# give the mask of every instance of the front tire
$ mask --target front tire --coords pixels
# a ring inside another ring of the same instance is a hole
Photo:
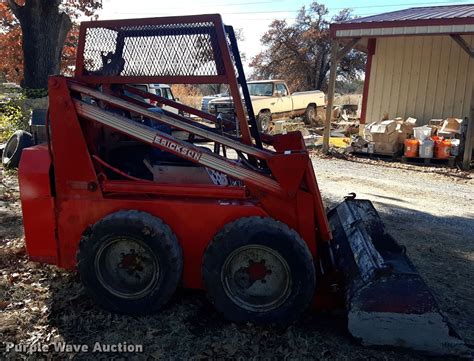
[[[108,310],[115,312],[133,314],[142,314],[159,310],[171,297],[175,291],[180,281],[183,267],[183,257],[181,248],[176,237],[169,227],[161,220],[147,213],[133,210],[131,211],[120,211],[107,216],[95,224],[91,228],[81,240],[77,256],[78,268],[85,289],[98,305]]]
[[[304,115],[304,123],[307,125],[316,125],[317,123],[317,114],[316,109],[314,105],[308,105]]]
[[[258,129],[261,133],[265,133],[265,134],[269,132],[271,127],[272,117],[271,113],[268,111],[263,111],[258,114],[257,119],[257,125]]]
[[[284,326],[295,321],[311,302],[315,287],[315,271],[312,256],[306,244],[296,232],[284,224],[271,218],[249,217],[242,218],[227,225],[215,236],[205,252],[203,264],[203,275],[205,287],[211,301],[219,312],[227,319],[236,322],[276,323]]]

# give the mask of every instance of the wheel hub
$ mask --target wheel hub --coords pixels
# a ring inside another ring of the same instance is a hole
[[[143,271],[144,270],[143,266],[141,262],[140,256],[135,253],[135,250],[132,249],[130,254],[121,254],[122,258],[119,267],[127,271],[127,273],[132,274],[135,272],[139,273]]]
[[[251,281],[255,281],[259,280],[263,282],[264,281],[267,274],[271,274],[272,272],[271,270],[266,268],[265,264],[265,260],[261,259],[258,263],[254,262],[251,260],[249,261],[249,265],[246,270],[246,271],[249,275],[249,277]]]
[[[153,255],[153,253],[145,243],[139,240],[126,237],[119,237],[105,242],[101,247],[97,253],[95,261],[95,267],[98,279],[102,286],[114,295],[125,298],[139,298],[148,293],[158,279],[159,275],[159,268],[158,261]]]
[[[249,245],[237,249],[230,254],[226,260],[221,272],[221,278],[226,294],[235,304],[245,309],[256,312],[264,312],[272,310],[280,306],[287,298],[291,292],[291,273],[287,262],[274,250],[268,247],[259,245]]]

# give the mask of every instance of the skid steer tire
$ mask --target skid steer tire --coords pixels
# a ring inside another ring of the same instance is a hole
[[[10,137],[5,145],[2,155],[2,163],[4,167],[9,168],[18,168],[20,160],[23,149],[31,146],[34,144],[32,135],[27,132],[22,130],[18,130]]]
[[[81,240],[77,256],[78,268],[85,289],[98,305],[110,311],[131,314],[143,314],[159,310],[171,297],[175,291],[180,281],[183,267],[183,257],[181,248],[176,237],[168,225],[161,220],[145,212],[131,210],[117,212],[107,216],[95,224],[86,232]]]
[[[287,326],[296,320],[311,302],[315,287],[315,270],[312,256],[306,244],[296,232],[284,224],[271,218],[249,217],[239,219],[226,225],[214,238],[207,247],[203,262],[203,277],[208,296],[215,307],[228,320],[236,322],[253,322],[263,324],[276,324],[280,326]]]

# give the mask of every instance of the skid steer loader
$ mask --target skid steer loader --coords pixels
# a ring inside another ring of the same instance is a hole
[[[24,150],[18,171],[27,249],[30,259],[78,271],[87,292],[102,307],[117,312],[140,314],[159,310],[170,298],[178,286],[204,290],[215,307],[227,319],[238,322],[289,324],[312,304],[321,309],[347,307],[349,332],[365,344],[402,346],[440,354],[457,354],[465,350],[462,342],[452,331],[440,311],[432,294],[400,246],[386,232],[371,202],[350,196],[326,215],[311,161],[299,131],[272,137],[258,132],[233,28],[224,25],[219,14],[177,17],[87,22],[81,23],[76,68],[74,77],[51,76],[49,80],[49,112],[46,125],[48,142]],[[227,84],[235,105],[236,121],[223,119],[137,88],[133,84]],[[177,108],[177,113],[150,106],[150,102]]]

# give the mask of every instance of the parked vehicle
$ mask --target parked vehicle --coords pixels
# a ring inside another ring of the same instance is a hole
[[[172,90],[170,86],[166,84],[135,84],[131,86],[133,86],[140,90],[148,92],[165,98],[174,101],[179,101],[179,99],[174,97]],[[161,108],[172,113],[178,114],[178,109],[171,107],[167,105],[163,105]],[[157,103],[146,99],[144,100],[153,106],[158,104]],[[129,94],[133,97],[139,97],[139,96]]]
[[[219,94],[213,95],[203,96],[201,103],[201,110],[206,113],[209,113],[209,104],[212,100],[223,97],[227,97],[228,95],[228,93],[221,93]]]
[[[248,82],[248,87],[251,98],[252,107],[257,117],[257,124],[261,131],[265,133],[269,131],[272,121],[280,119],[294,118],[299,116],[303,116],[306,124],[316,124],[323,120],[322,116],[325,105],[325,95],[322,91],[318,90],[303,92],[290,93],[286,84],[283,80],[263,80]],[[235,116],[234,106],[231,98],[226,97],[209,101],[209,112],[212,114],[222,114],[227,118]]]

